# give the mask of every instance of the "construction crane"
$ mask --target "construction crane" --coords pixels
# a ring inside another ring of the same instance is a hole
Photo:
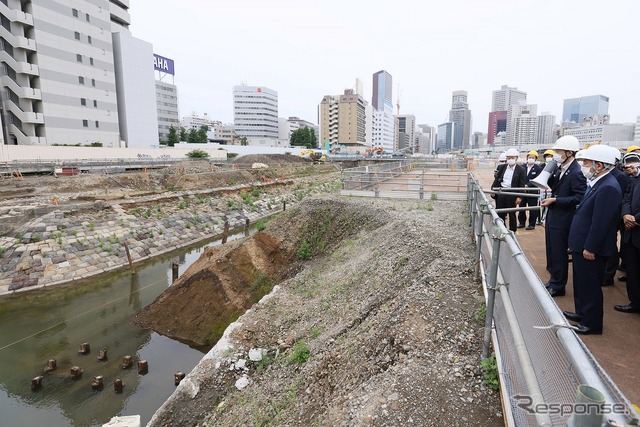
[[[398,94],[396,106],[397,106],[397,114],[399,117],[400,113],[400,103],[401,93],[402,93],[400,89],[400,85],[398,83]]]

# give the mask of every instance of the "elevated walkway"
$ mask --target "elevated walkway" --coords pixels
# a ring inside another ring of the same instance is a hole
[[[602,335],[587,335],[578,337],[625,396],[633,404],[640,406],[640,314],[625,314],[613,310],[613,306],[617,304],[628,304],[628,299],[626,293],[626,284],[617,280],[618,273],[613,286],[603,287],[604,301],[604,331]],[[545,283],[549,277],[546,266],[545,230],[543,226],[536,226],[535,230],[518,229],[515,236],[527,259],[539,277],[541,282]],[[574,311],[572,276],[570,267],[568,284],[565,296],[552,298],[560,310]],[[489,189],[493,180],[493,169],[486,167],[473,171],[474,175],[484,189]]]

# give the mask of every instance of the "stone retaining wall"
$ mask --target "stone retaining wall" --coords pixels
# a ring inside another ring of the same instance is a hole
[[[102,208],[69,213],[58,210],[40,216],[22,226],[16,232],[18,237],[0,237],[0,295],[8,293],[65,283],[128,267],[124,243],[128,244],[133,262],[138,262],[188,246],[214,237],[223,231],[225,219],[231,228],[243,227],[247,218],[253,223],[282,209],[283,200],[290,204],[315,191],[327,191],[335,189],[332,184],[323,184],[313,190],[308,190],[303,193],[292,188],[283,194],[271,194],[257,184],[231,187],[223,189],[174,193],[170,195],[154,195],[110,204],[101,202]],[[242,190],[246,188],[244,196],[220,196],[222,190]],[[131,207],[146,202],[150,207]]]

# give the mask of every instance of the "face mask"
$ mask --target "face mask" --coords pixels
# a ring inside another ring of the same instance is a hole
[[[557,153],[555,153],[553,157],[554,160],[558,163],[562,163],[564,159],[563,158],[561,154]]]
[[[509,159],[508,158],[507,163],[510,166],[514,166],[516,164],[516,160],[514,159]]]
[[[595,175],[595,171],[591,172],[592,167],[590,166],[582,166],[581,169],[582,173],[588,181],[589,180]]]
[[[627,167],[626,165],[624,170],[628,175],[633,176],[639,176],[640,172],[640,169],[636,166],[638,165],[628,165]]]
[[[535,163],[535,159],[532,158],[528,158],[527,160],[527,164],[529,165],[533,165]]]
[[[553,160],[554,160],[552,156],[547,157],[545,158],[545,162],[547,163]]]

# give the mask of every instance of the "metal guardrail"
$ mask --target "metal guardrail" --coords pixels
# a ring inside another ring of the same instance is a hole
[[[557,426],[608,425],[628,425],[640,416],[577,336],[547,291],[523,252],[514,234],[508,231],[476,179],[471,172],[468,176],[467,199],[469,204],[470,222],[476,244],[476,278],[482,274],[487,305],[483,358],[489,355],[489,341],[492,340],[499,372],[506,423],[510,426]],[[580,413],[585,407],[577,390],[583,391],[588,388],[602,398],[603,403],[592,403],[586,415]]]
[[[463,199],[466,191],[467,181],[467,173],[451,172],[457,168],[455,164],[448,162],[436,165],[432,162],[418,162],[410,160],[396,162],[370,165],[341,170],[342,194],[369,197],[407,198],[420,199],[442,196],[449,199]],[[462,162],[465,167],[466,162]]]

